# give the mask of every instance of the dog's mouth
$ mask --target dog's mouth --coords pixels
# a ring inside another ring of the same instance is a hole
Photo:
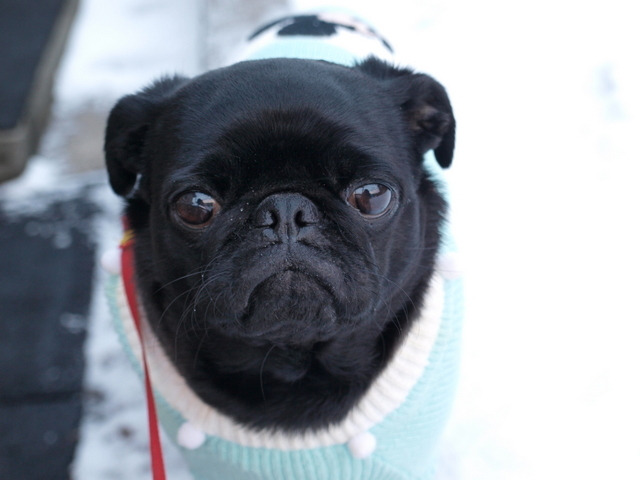
[[[336,328],[338,321],[336,302],[336,296],[331,285],[319,275],[307,273],[295,268],[287,268],[270,276],[258,284],[250,294],[241,322],[244,334],[250,337],[268,338],[271,342],[304,343],[322,341],[331,336]]]
[[[362,295],[362,285],[368,293],[376,288],[354,274],[347,274],[348,266],[335,256],[318,253],[317,249],[306,247],[290,248],[280,245],[238,256],[235,260],[226,259],[212,267],[201,300],[206,303],[200,311],[207,312],[206,324],[223,334],[255,341],[263,340],[273,343],[301,344],[327,340],[365,314],[370,301],[370,295]],[[223,267],[234,272],[225,279],[217,274]]]

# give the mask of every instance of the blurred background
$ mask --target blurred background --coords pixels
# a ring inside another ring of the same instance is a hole
[[[371,22],[395,47],[398,63],[432,74],[448,88],[459,125],[455,161],[447,175],[451,192],[452,226],[462,250],[466,282],[466,314],[459,395],[442,445],[439,480],[574,478],[640,479],[640,148],[640,66],[637,53],[640,37],[634,5],[624,0],[508,2],[504,0],[397,0],[389,4],[352,0],[339,4]],[[193,75],[232,62],[238,46],[257,25],[278,15],[328,6],[322,2],[301,0],[0,0],[0,415],[0,478],[101,480],[149,478],[144,394],[115,337],[102,293],[104,275],[95,260],[118,243],[120,202],[110,191],[103,168],[102,139],[107,113],[118,98],[169,72]],[[167,461],[170,479],[189,479],[179,455],[167,442]]]

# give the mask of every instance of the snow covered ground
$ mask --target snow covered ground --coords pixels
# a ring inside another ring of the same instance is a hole
[[[640,478],[640,302],[640,220],[640,153],[637,142],[640,129],[640,65],[636,57],[640,39],[633,5],[623,0],[573,2],[569,0],[527,2],[451,0],[397,0],[389,5],[353,0],[339,4],[368,18],[396,47],[399,62],[432,74],[448,87],[458,120],[458,142],[454,164],[448,175],[452,196],[453,225],[465,259],[467,308],[459,398],[444,441],[440,480],[492,480]],[[93,104],[105,110],[121,95],[134,91],[162,73],[198,73],[212,56],[202,48],[208,20],[236,20],[245,2],[193,0],[84,0],[56,88],[56,119]],[[145,415],[140,382],[132,372],[112,332],[99,284],[96,291],[87,348],[87,411],[73,476],[75,480],[139,479],[148,468]],[[3,188],[3,194],[19,195],[30,189],[41,189],[53,172],[65,181],[65,153],[56,147],[67,132],[53,124],[39,156],[22,179]],[[101,249],[118,243],[117,202],[100,173],[85,177],[96,185],[94,201],[104,204],[107,214],[99,222]],[[168,447],[168,469],[171,480],[189,479],[177,453]],[[325,5],[317,1],[290,1],[291,11]],[[268,11],[272,3],[252,1],[245,6],[259,4]],[[282,2],[273,2],[273,10],[282,11]]]

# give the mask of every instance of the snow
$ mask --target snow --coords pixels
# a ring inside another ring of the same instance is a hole
[[[199,54],[198,39],[202,34],[198,16],[201,1],[195,0],[184,0],[179,2],[170,0],[117,0],[106,2],[83,0],[81,4],[60,73],[56,91],[59,105],[68,108],[81,106],[88,101],[110,105],[120,96],[135,92],[149,83],[161,74],[180,73],[190,75],[197,73],[199,68]]]
[[[341,6],[364,16],[395,46],[399,62],[433,74],[449,89],[458,122],[458,142],[453,167],[449,173],[453,227],[464,257],[467,306],[459,396],[444,441],[440,480],[574,478],[640,479],[640,359],[639,252],[640,165],[637,140],[640,124],[640,70],[636,51],[640,40],[632,4],[621,0],[576,2],[541,0],[531,3],[487,0],[483,2],[399,0],[392,5],[356,0],[340,2]],[[161,74],[177,72],[194,75],[202,68],[206,30],[202,24],[205,1],[85,0],[56,86],[57,110],[63,114],[90,104],[110,106],[120,95],[133,92]],[[87,347],[87,413],[72,478],[79,480],[139,478],[148,471],[146,421],[141,384],[120,349],[100,292],[104,274],[99,274]],[[43,188],[52,174],[67,180],[59,158],[47,158],[47,148],[22,179],[2,188],[3,195],[20,196]],[[102,252],[117,244],[119,203],[102,180],[92,177],[95,198],[107,212],[98,224]],[[169,479],[189,479],[178,453],[166,441]],[[213,1],[209,6],[221,22],[232,17],[230,1],[217,11]],[[292,12],[324,6],[316,1],[290,1]]]

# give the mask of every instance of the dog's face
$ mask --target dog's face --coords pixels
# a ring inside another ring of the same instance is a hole
[[[136,234],[136,262],[140,292],[157,336],[193,389],[206,401],[250,425],[290,428],[316,427],[340,419],[365,390],[391,354],[400,331],[409,326],[428,285],[440,237],[444,201],[422,167],[422,153],[431,148],[444,168],[452,162],[455,123],[445,91],[434,79],[371,60],[350,69],[325,62],[281,59],[242,63],[189,80],[180,77],[161,80],[139,94],[123,98],[110,114],[105,149],[110,180],[115,192],[128,198],[128,215]]]

